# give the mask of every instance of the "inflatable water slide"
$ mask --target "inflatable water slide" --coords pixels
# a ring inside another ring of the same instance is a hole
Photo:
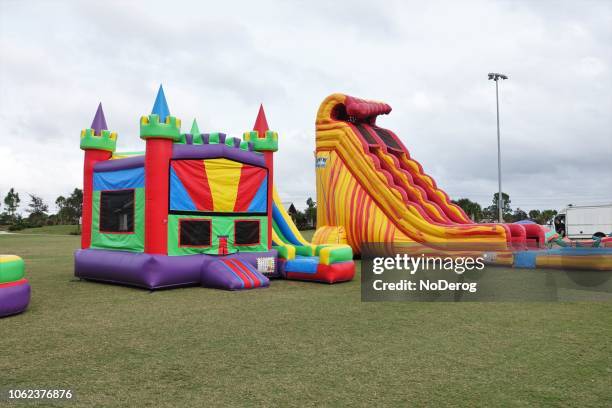
[[[377,116],[391,113],[391,108],[388,104],[360,99],[342,94],[332,94],[323,101],[318,112],[316,122],[316,150],[317,210],[318,229],[312,242],[320,244],[327,242],[326,236],[342,234],[357,255],[360,251],[361,244],[369,243],[421,244],[426,247],[447,246],[460,246],[492,251],[503,251],[541,247],[545,245],[544,229],[538,225],[502,224],[475,224],[448,196],[411,156],[408,150],[394,132],[377,125]]]

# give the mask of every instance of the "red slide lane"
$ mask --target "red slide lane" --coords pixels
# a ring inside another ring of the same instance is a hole
[[[387,153],[397,158],[399,164],[402,169],[410,173],[416,185],[420,186],[427,194],[428,199],[438,204],[448,217],[450,219],[457,223],[464,224],[470,224],[474,222],[465,213],[462,208],[452,203],[450,197],[442,190],[437,185],[433,178],[425,173],[420,163],[412,158],[408,150],[393,131],[379,127],[375,127],[372,132],[376,134],[376,130],[383,131],[393,138],[400,149],[389,149],[385,143],[376,135],[380,143],[382,149]],[[407,163],[410,162],[418,168],[416,169]]]
[[[442,193],[444,200],[441,205],[449,217],[452,212],[451,206],[460,211],[461,217],[465,217],[466,222],[471,224],[473,222],[460,207],[452,203],[450,197],[442,190],[438,188],[434,179],[425,173],[420,163],[411,157],[408,150],[397,135],[392,131],[384,128],[376,127],[377,130],[385,132],[399,148],[400,149],[391,148],[386,150],[390,153],[399,157],[399,161],[403,168],[407,169],[414,175],[414,179],[422,182],[423,184],[428,185],[424,178],[426,178],[432,183],[426,190],[441,200],[440,196],[436,194],[436,191]],[[528,245],[542,247],[544,244],[544,229],[540,226],[527,225],[509,223],[504,225],[510,230],[512,243],[516,249],[525,249]],[[408,161],[417,166],[418,171],[408,164]]]
[[[392,154],[385,144],[380,138],[373,127],[369,125],[364,124],[360,126],[361,132],[357,135],[363,137],[366,131],[368,135],[367,140],[361,140],[368,144],[369,151],[375,154],[380,160],[384,169],[395,175],[394,179],[395,183],[401,186],[408,194],[411,201],[418,205],[422,205],[427,213],[433,220],[445,225],[464,224],[471,224],[472,220],[457,217],[455,213],[448,211],[444,211],[444,204],[436,194],[429,194],[427,190],[428,185],[420,180],[409,168],[403,167],[398,157]],[[431,195],[436,196],[433,200]]]
[[[363,151],[372,161],[375,167],[380,173],[384,174],[390,187],[396,190],[401,195],[403,200],[406,205],[416,210],[423,219],[430,223],[437,224],[448,225],[448,221],[443,218],[437,217],[431,212],[429,212],[420,204],[412,191],[409,193],[401,184],[397,184],[400,182],[398,178],[393,176],[388,167],[375,154],[370,151],[368,143],[361,134],[352,124],[347,122],[351,127],[352,131],[356,135],[358,140],[362,143]],[[422,191],[423,196],[426,194]]]
[[[450,210],[443,211],[444,205],[439,196],[438,197],[443,206],[438,205],[438,203],[430,201],[425,189],[417,184],[409,186],[399,177],[392,175],[400,171],[408,178],[409,182],[427,176],[431,181],[433,186],[428,187],[435,196],[435,190],[441,191],[450,203],[450,198],[443,191],[438,189],[432,177],[425,175],[420,164],[412,159],[407,153],[407,149],[399,142],[404,154],[418,166],[421,173],[417,174],[408,166],[401,167],[401,161],[388,151],[396,149],[387,149],[385,144],[378,136],[371,126],[363,124],[357,125],[347,122],[362,145],[364,151],[372,160],[376,168],[385,175],[390,186],[400,193],[405,203],[418,211],[421,216],[429,222],[438,225],[467,225],[474,224],[460,208],[460,214],[465,215],[466,221],[455,216],[449,217]],[[510,240],[515,249],[526,249],[527,239],[526,229],[521,225],[515,224],[503,224],[510,234]],[[392,158],[394,165],[380,159],[381,153]],[[397,138],[395,134],[384,129],[390,134]],[[427,185],[424,180],[420,183]],[[369,132],[364,135],[363,130]],[[420,195],[417,199],[416,194]]]

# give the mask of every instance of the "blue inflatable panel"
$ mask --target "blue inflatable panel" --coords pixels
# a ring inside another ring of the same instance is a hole
[[[514,268],[527,268],[532,269],[536,267],[536,258],[540,251],[522,251],[514,253]]]
[[[288,240],[290,244],[297,246],[301,246],[302,244],[293,233],[290,228],[287,224],[282,215],[279,209],[275,203],[273,203],[273,218],[281,232],[284,237]]]
[[[175,169],[170,168],[170,210],[175,210],[198,211],[192,199],[174,170]]]
[[[255,196],[250,203],[248,208],[248,212],[266,212],[267,208],[267,174],[265,178],[260,186]]]
[[[144,167],[137,167],[135,168],[104,172],[94,172],[93,179],[93,187],[94,191],[127,189],[138,188],[143,188],[145,184]]]
[[[313,257],[297,256],[295,259],[289,260],[285,262],[285,271],[288,272],[315,274],[317,272],[317,268],[319,264],[319,257],[315,256]]]

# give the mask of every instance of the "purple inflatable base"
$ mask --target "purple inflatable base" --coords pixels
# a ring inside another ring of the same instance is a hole
[[[19,285],[0,288],[0,317],[4,317],[13,315],[24,312],[27,308],[30,302],[31,290],[30,284],[27,282]]]
[[[225,256],[203,255],[169,256],[111,250],[87,249],[75,251],[75,276],[82,279],[133,286],[152,290],[185,286],[202,285],[202,275],[208,271],[210,263],[220,259],[237,258],[256,267],[258,257],[273,257],[278,260],[276,249],[266,252],[242,252]],[[277,268],[270,278],[279,273]]]

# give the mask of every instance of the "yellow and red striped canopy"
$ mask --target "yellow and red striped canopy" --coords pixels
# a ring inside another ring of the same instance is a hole
[[[170,210],[212,212],[252,212],[265,213],[267,208],[267,169],[223,158],[195,160],[176,160],[172,162],[170,178]]]

